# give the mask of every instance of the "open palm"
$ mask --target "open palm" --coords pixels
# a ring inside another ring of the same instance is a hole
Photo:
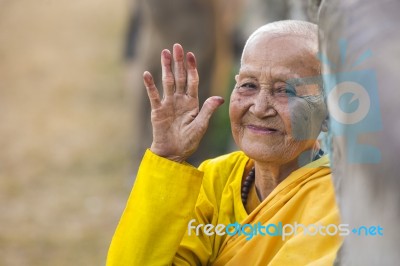
[[[143,76],[144,82],[151,105],[151,119],[153,130],[153,141],[150,150],[160,156],[179,162],[185,161],[197,148],[208,126],[209,120],[213,112],[225,101],[220,97],[214,96],[207,99],[199,111],[198,88],[199,80],[194,53],[189,52],[186,56],[186,67],[185,64],[184,52],[181,45],[175,44],[173,48],[173,59],[169,50],[163,50],[161,54],[163,96],[162,100],[154,82],[153,78],[150,73],[146,71]],[[174,65],[174,71],[172,71],[172,62]]]

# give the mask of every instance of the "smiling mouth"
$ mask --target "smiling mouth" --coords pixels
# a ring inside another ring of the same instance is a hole
[[[278,130],[274,128],[261,126],[253,125],[247,125],[246,128],[247,128],[251,131],[255,133],[262,134],[272,134],[280,132]]]

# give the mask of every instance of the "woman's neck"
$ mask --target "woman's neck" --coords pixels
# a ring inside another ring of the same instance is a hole
[[[305,152],[300,156],[293,160],[283,164],[278,164],[275,162],[267,162],[267,163],[255,161],[255,183],[258,196],[261,202],[286,178],[294,171],[305,165],[309,163],[313,160],[313,153],[315,153],[311,150]]]

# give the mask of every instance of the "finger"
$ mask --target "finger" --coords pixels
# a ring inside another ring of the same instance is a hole
[[[197,98],[198,96],[198,91],[199,79],[195,57],[193,53],[189,52],[186,56],[187,62],[187,74],[188,78],[187,85],[187,94],[192,97]]]
[[[209,121],[212,115],[218,107],[224,103],[224,99],[221,97],[217,96],[213,96],[213,97],[208,98],[204,103],[199,113],[195,119],[197,125],[205,130],[208,126]]]
[[[186,76],[186,71],[184,63],[184,52],[182,46],[179,44],[174,44],[173,49],[174,68],[175,84],[175,88],[176,92],[180,94],[184,94],[185,93],[186,81],[187,81]]]
[[[161,102],[159,93],[154,83],[154,81],[152,75],[147,71],[145,71],[143,75],[143,79],[151,106],[151,109],[155,109],[160,107],[161,106]]]
[[[171,96],[173,96],[174,92],[174,82],[175,84],[174,78],[171,67],[171,63],[172,59],[170,51],[166,49],[164,49],[161,54],[161,58],[162,76],[163,92],[166,97]]]

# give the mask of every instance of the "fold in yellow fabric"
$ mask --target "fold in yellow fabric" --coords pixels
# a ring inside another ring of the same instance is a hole
[[[339,213],[335,200],[334,190],[331,178],[328,158],[325,156],[295,171],[279,184],[271,194],[254,210],[249,215],[242,204],[240,195],[242,177],[249,159],[243,152],[235,152],[203,162],[198,169],[187,164],[179,164],[158,156],[147,150],[142,160],[134,186],[109,248],[107,266],[154,265],[332,265],[342,240],[339,234],[304,234],[301,230],[296,234],[288,235],[283,240],[281,234],[277,236],[257,234],[250,239],[245,235],[207,234],[202,229],[196,231],[195,226],[209,224],[215,225],[222,224],[226,226],[230,224],[271,225],[301,224],[305,226],[316,225],[325,227],[331,224],[336,225],[340,223]],[[189,222],[193,227],[188,230]]]

